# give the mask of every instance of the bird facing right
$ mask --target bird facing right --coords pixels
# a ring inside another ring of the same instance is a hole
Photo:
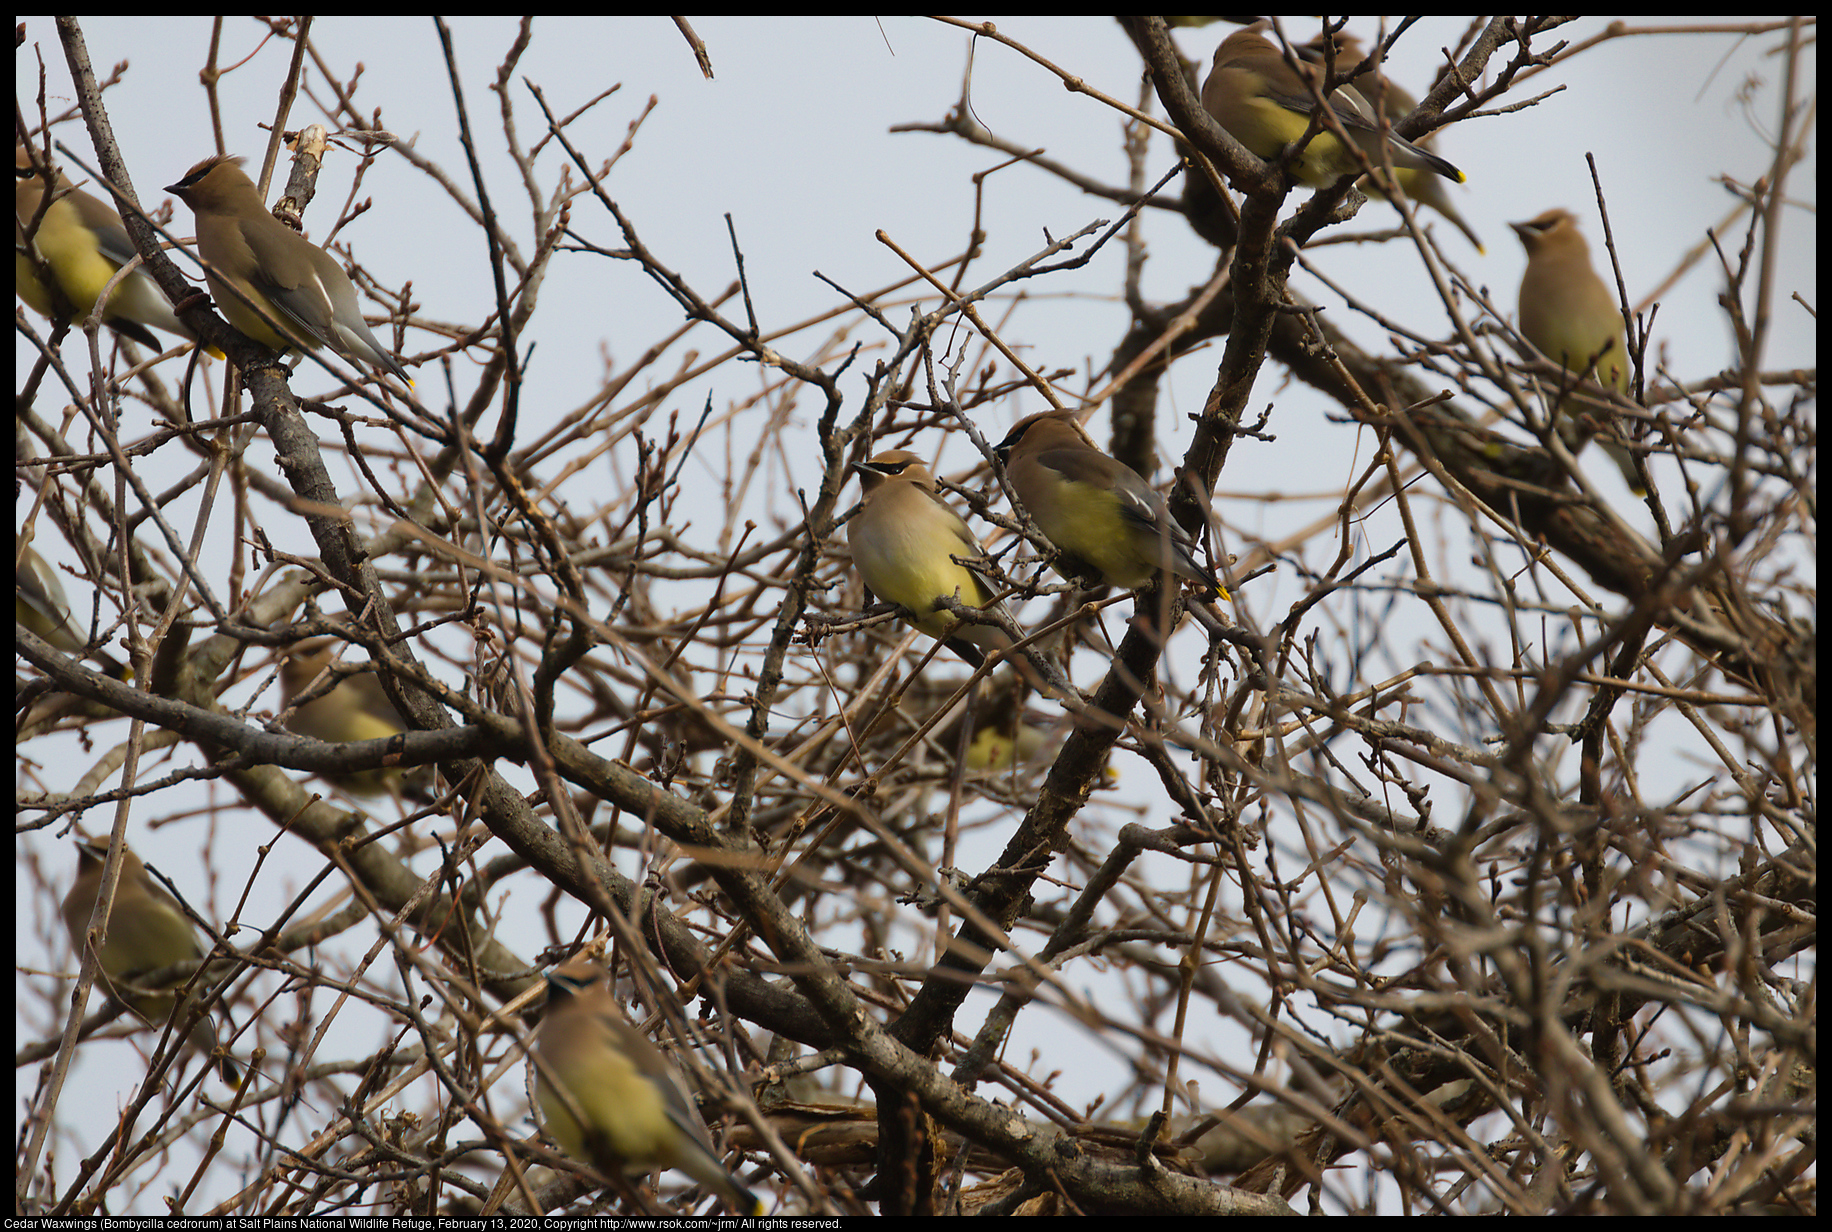
[[[756,1197],[732,1175],[716,1152],[678,1070],[626,1018],[611,989],[609,973],[596,962],[576,958],[549,972],[547,1007],[535,1033],[536,1093],[547,1129],[567,1155],[609,1174],[677,1168],[714,1192],[735,1213],[754,1216],[763,1210]]]

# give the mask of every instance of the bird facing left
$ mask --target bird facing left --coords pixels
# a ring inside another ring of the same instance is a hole
[[[1166,572],[1196,581],[1225,599],[1227,591],[1195,555],[1196,545],[1170,515],[1164,499],[1129,467],[1098,449],[1070,410],[1034,414],[1020,421],[993,450],[1005,467],[1010,485],[1037,529],[1061,554],[1059,570],[1067,575],[1093,578],[1119,588],[1139,589]]]
[[[1274,163],[1309,131],[1317,106],[1311,89],[1321,75],[1315,67],[1298,59],[1298,70],[1286,62],[1280,49],[1261,35],[1271,26],[1263,20],[1234,33],[1219,45],[1200,96],[1205,110],[1244,147],[1262,159]],[[1309,138],[1290,166],[1296,181],[1312,188],[1327,187],[1339,177],[1390,163],[1395,169],[1421,169],[1461,184],[1467,178],[1453,164],[1382,127],[1374,110],[1354,87],[1343,83],[1328,98],[1336,122],[1356,149],[1349,149],[1327,124]]]
[[[204,958],[207,952],[180,904],[154,880],[140,859],[124,846],[120,852],[121,868],[103,943],[97,957],[103,984],[141,1020],[156,1029],[188,1010],[189,998],[181,1002],[173,991],[140,988],[137,978],[177,964]],[[109,843],[100,841],[79,841],[77,876],[62,905],[62,916],[74,947],[81,954],[102,888]],[[193,1025],[186,1043],[208,1055],[217,1047],[217,1034],[207,1014]],[[216,1063],[221,1078],[232,1086],[238,1082],[238,1068],[226,1053]]]
[[[32,164],[27,148],[16,144],[16,292],[36,311],[61,323],[73,324],[91,312],[110,281],[138,255],[115,207],[78,188],[61,172],[56,172],[51,204],[45,206],[45,178]],[[113,330],[157,352],[165,345],[148,330],[149,326],[191,341],[192,333],[175,315],[172,306],[145,270],[135,268],[119,281],[106,303],[102,320]],[[56,285],[56,297],[41,279],[35,253]]]
[[[379,367],[411,387],[409,375],[379,342],[364,321],[353,284],[335,257],[278,221],[266,208],[256,186],[240,168],[241,159],[218,155],[197,163],[179,182],[166,188],[192,208],[196,217],[198,253],[206,265],[207,281],[220,312],[244,335],[276,351],[313,350],[326,344],[343,356]]]
[[[548,973],[548,1004],[535,1034],[536,1092],[547,1130],[569,1156],[608,1174],[677,1168],[715,1192],[732,1212],[755,1216],[763,1209],[756,1196],[731,1174],[715,1150],[684,1081],[672,1063],[628,1022],[612,991],[609,973],[596,962],[577,958]]]

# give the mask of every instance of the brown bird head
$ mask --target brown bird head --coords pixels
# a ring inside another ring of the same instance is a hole
[[[937,485],[931,472],[919,456],[907,450],[891,450],[877,454],[865,462],[853,464],[853,469],[859,473],[862,493],[868,496],[885,482],[892,479],[902,479],[933,493],[937,491]]]
[[[178,197],[199,214],[228,214],[251,203],[258,212],[266,209],[256,186],[241,168],[245,160],[238,156],[218,155],[204,159],[193,166],[180,181],[163,189]]]
[[[1569,210],[1554,208],[1524,222],[1512,222],[1508,224],[1516,233],[1530,257],[1542,250],[1565,248],[1588,257],[1588,245],[1579,228],[1576,217]]]
[[[1072,411],[1066,409],[1036,413],[1019,421],[993,451],[1003,465],[1009,465],[1012,451],[1028,438],[1027,449],[1038,449],[1064,445],[1099,450],[1098,446]]]

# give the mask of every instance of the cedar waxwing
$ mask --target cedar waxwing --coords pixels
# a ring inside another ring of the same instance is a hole
[[[173,993],[160,994],[128,991],[138,977],[207,955],[181,905],[152,878],[138,857],[123,847],[120,857],[122,865],[98,963],[103,983],[141,1019],[158,1030],[182,1008]],[[74,946],[81,952],[101,888],[109,843],[84,839],[78,843],[78,875],[62,906],[62,916]],[[208,1056],[218,1041],[208,1016],[203,1016],[192,1028],[187,1042]],[[235,1065],[226,1054],[216,1063],[222,1079],[234,1086],[239,1076]]]
[[[1526,222],[1510,223],[1529,255],[1519,292],[1520,335],[1548,358],[1604,387],[1625,394],[1629,385],[1630,363],[1625,343],[1624,320],[1617,297],[1594,271],[1586,242],[1572,213],[1554,208]],[[1561,437],[1575,454],[1589,438],[1570,416],[1576,407],[1594,408],[1605,419],[1611,414],[1601,403],[1569,396],[1553,414]],[[1638,496],[1646,494],[1631,453],[1607,439],[1602,445]]]
[[[749,1216],[762,1213],[761,1203],[724,1166],[677,1068],[626,1020],[612,992],[607,971],[595,962],[575,958],[547,974],[548,1002],[534,1038],[537,1099],[548,1131],[568,1155],[609,1175],[677,1168],[716,1193],[732,1212]]]
[[[244,335],[279,352],[295,348],[311,350],[326,344],[347,358],[366,360],[411,385],[408,375],[373,335],[363,319],[353,283],[335,258],[276,219],[264,206],[256,186],[240,168],[241,159],[217,155],[199,162],[176,184],[166,188],[190,206],[196,215],[198,252],[207,267],[207,280],[220,312]]]
[[[1021,722],[1014,732],[997,727],[987,727],[976,731],[962,764],[968,772],[995,771],[1001,773],[1014,770],[1028,763],[1050,745],[1048,735],[1042,727]]]
[[[56,174],[56,194],[32,236],[31,245],[55,278],[65,311],[75,311],[75,318],[66,322],[26,252],[26,228],[32,225],[44,198],[44,180],[32,166],[25,146],[16,145],[16,292],[37,312],[62,323],[74,323],[90,313],[106,284],[138,254],[115,207],[75,187],[61,171]],[[146,329],[148,325],[192,341],[192,332],[178,319],[157,284],[138,267],[119,282],[104,311],[104,322],[117,332],[153,350],[162,352],[164,345]]]
[[[53,646],[68,653],[81,654],[87,650],[89,640],[74,622],[65,592],[53,568],[16,534],[16,621]],[[131,680],[132,672],[105,652],[98,650],[91,654],[108,674],[119,680]]]
[[[1486,251],[1477,234],[1452,203],[1440,177],[1420,169],[1400,166],[1396,162],[1395,177],[1408,198],[1419,204],[1431,207],[1460,230],[1480,253]],[[1370,94],[1378,98],[1380,110],[1391,125],[1408,116],[1418,105],[1418,99],[1387,77],[1376,84],[1372,69],[1349,80],[1352,85],[1358,83],[1365,102]],[[1346,74],[1367,57],[1359,38],[1339,32],[1336,37],[1335,72]],[[1320,34],[1308,42],[1293,48],[1302,58],[1321,67],[1325,62],[1324,48],[1326,35]],[[1431,150],[1436,133],[1420,138],[1415,144],[1419,149]],[[1370,182],[1363,182],[1371,195],[1385,199],[1387,195]]]
[[[337,743],[388,738],[402,733],[408,727],[387,696],[374,672],[365,672],[343,677],[330,692],[299,707],[284,724],[290,731],[330,743]],[[306,693],[333,662],[342,643],[326,636],[300,642],[288,651],[280,663],[281,707],[291,709],[294,699]],[[385,767],[343,774],[326,774],[321,777],[352,795],[369,797],[398,792],[412,795],[430,782],[431,766]]]
[[[1190,536],[1170,517],[1164,499],[1133,470],[1100,450],[1068,409],[1035,414],[1019,422],[994,450],[1005,468],[1012,489],[1039,532],[1062,554],[1057,567],[1066,575],[1097,576],[1109,585],[1127,589],[1144,587],[1164,569],[1202,584],[1223,598],[1227,594],[1210,571],[1197,560]]]
[[[848,539],[855,565],[870,595],[898,607],[909,625],[943,642],[963,659],[977,667],[985,662],[985,653],[1006,649],[1014,643],[1002,628],[991,624],[964,623],[952,612],[936,605],[939,598],[956,597],[965,605],[985,609],[994,598],[983,577],[952,558],[978,558],[985,554],[965,521],[940,496],[933,475],[915,453],[893,449],[853,466],[859,473],[863,497],[860,511],[848,524]],[[1012,666],[1030,678],[1035,674],[1021,655],[1013,655]]]
[[[960,750],[965,727],[971,729],[971,737],[960,759],[964,771],[975,774],[990,771],[1006,774],[1032,761],[1048,748],[1059,745],[1067,730],[1057,731],[1059,716],[1027,711],[1021,694],[1011,690],[998,690],[980,704],[958,708],[958,716],[939,725],[935,738],[938,748],[950,753]]]
[[[1205,110],[1244,147],[1266,161],[1277,163],[1287,146],[1300,140],[1309,126],[1316,103],[1306,82],[1286,63],[1280,49],[1261,36],[1270,24],[1261,20],[1222,41],[1200,95]],[[1449,162],[1380,127],[1373,111],[1354,87],[1343,84],[1329,96],[1337,121],[1376,169],[1383,166],[1382,138],[1394,169],[1422,169],[1460,183],[1467,178]],[[1293,160],[1290,169],[1296,181],[1314,188],[1327,187],[1341,176],[1362,171],[1363,163],[1325,125]],[[1301,69],[1318,77],[1316,69],[1299,61]]]

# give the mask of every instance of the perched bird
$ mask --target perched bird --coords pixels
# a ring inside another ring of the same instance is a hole
[[[1133,470],[1098,449],[1070,410],[1034,414],[1018,422],[994,451],[1004,466],[1013,491],[1039,532],[1061,553],[1058,568],[1067,575],[1095,577],[1113,586],[1138,590],[1166,570],[1204,585],[1223,598],[1227,594],[1210,571],[1197,560],[1190,536],[1170,517],[1164,499]]]
[[[246,336],[277,351],[328,345],[347,358],[367,361],[411,385],[408,375],[378,341],[363,320],[354,286],[335,258],[274,218],[264,206],[256,186],[239,167],[241,159],[218,155],[199,162],[177,184],[166,187],[195,211],[197,228],[197,251],[206,265],[211,294],[227,320]]]
[[[992,604],[994,596],[982,576],[952,558],[979,558],[985,554],[965,521],[940,497],[934,477],[916,454],[892,449],[853,466],[859,473],[863,495],[861,511],[848,523],[848,539],[854,562],[871,596],[900,608],[907,624],[940,641],[976,668],[984,663],[986,653],[1008,649],[1014,642],[1001,627],[989,624],[963,623],[956,614],[936,604],[939,598],[956,597],[965,605],[984,609]],[[1022,673],[1029,665],[1020,654],[1010,660]]]
[[[53,568],[16,534],[16,621],[53,646],[68,653],[80,654],[88,651],[88,638],[74,623],[65,592]],[[105,652],[98,650],[89,652],[108,674],[119,680],[131,680],[132,671]]]
[[[971,772],[995,771],[1001,773],[1013,770],[1029,762],[1048,747],[1047,733],[1038,727],[1022,723],[1014,732],[991,726],[976,731],[963,760],[964,768]]]
[[[1304,137],[1316,105],[1309,86],[1285,61],[1280,50],[1261,35],[1270,25],[1263,20],[1236,32],[1220,43],[1200,96],[1207,112],[1249,151],[1270,162],[1278,162],[1287,147]],[[1384,165],[1382,142],[1395,170],[1421,169],[1460,183],[1467,178],[1456,167],[1440,157],[1380,127],[1372,109],[1353,87],[1343,84],[1329,96],[1332,109],[1343,130],[1376,169]],[[1292,174],[1302,184],[1320,189],[1342,176],[1363,171],[1363,162],[1325,125],[1292,160]],[[1321,85],[1319,70],[1299,60],[1299,67]]]
[[[1472,227],[1453,205],[1440,176],[1418,168],[1399,166],[1396,160],[1395,177],[1408,198],[1419,204],[1431,207],[1461,231],[1479,252],[1486,251]],[[1372,95],[1378,100],[1380,111],[1392,125],[1407,116],[1418,107],[1418,99],[1384,75],[1376,85],[1373,68],[1348,78],[1350,86],[1358,85],[1365,101]],[[1360,40],[1346,32],[1335,35],[1335,72],[1345,75],[1367,57]],[[1326,34],[1320,34],[1315,38],[1293,49],[1304,59],[1321,67],[1325,64]],[[1430,152],[1436,137],[1432,133],[1413,143],[1420,149]],[[1372,182],[1363,182],[1372,195],[1386,199],[1386,195]]]
[[[180,904],[151,878],[140,859],[124,847],[120,855],[122,865],[98,963],[109,992],[155,1030],[184,1009],[173,992],[140,991],[134,985],[138,977],[207,955]],[[100,893],[109,846],[106,841],[79,841],[77,878],[62,905],[62,915],[74,946],[81,952]],[[209,1056],[218,1038],[207,1015],[193,1025],[187,1043]],[[239,1070],[226,1054],[215,1063],[224,1082],[236,1084]]]
[[[1032,711],[1024,705],[1024,695],[1014,690],[997,690],[971,707],[955,707],[956,715],[938,723],[935,739],[938,747],[946,753],[959,753],[963,771],[974,774],[990,771],[1006,775],[1040,757],[1046,750],[1059,747],[1067,734],[1066,725],[1058,731],[1060,715]],[[913,713],[921,713],[923,700],[920,696],[911,699]]]
[[[1625,343],[1624,319],[1617,297],[1594,271],[1586,242],[1571,212],[1553,208],[1526,222],[1510,223],[1526,250],[1528,258],[1519,293],[1520,334],[1549,359],[1605,388],[1626,394],[1629,385],[1630,363]],[[1589,437],[1572,414],[1581,407],[1608,419],[1611,413],[1601,401],[1568,394],[1553,413],[1562,440],[1576,453]],[[1646,492],[1630,452],[1607,439],[1602,445],[1638,496]]]
[[[98,297],[116,273],[138,255],[115,207],[75,187],[65,175],[57,171],[53,199],[41,219],[37,219],[45,194],[45,181],[31,163],[26,146],[16,144],[16,292],[37,312],[62,324],[75,324],[92,312]],[[118,333],[157,352],[166,347],[147,329],[148,325],[191,341],[193,333],[176,317],[168,300],[145,272],[137,268],[120,281],[104,310],[103,321]],[[28,247],[39,256],[57,284],[57,296],[40,280],[36,264],[28,255]],[[26,232],[37,223],[28,241]]]
[[[536,1094],[548,1131],[568,1155],[609,1175],[674,1167],[714,1191],[734,1214],[761,1214],[761,1203],[724,1167],[678,1070],[626,1020],[611,990],[609,975],[598,963],[576,958],[547,974],[548,1004],[535,1034]]]
[[[408,729],[398,710],[391,704],[374,672],[363,672],[343,677],[329,693],[301,705],[284,724],[290,731],[330,743],[338,743],[389,738]],[[336,659],[340,643],[331,637],[304,640],[291,648],[279,664],[282,708],[292,708],[295,699],[306,693]],[[324,774],[325,780],[353,795],[415,794],[431,782],[431,766],[381,767],[372,770]]]

